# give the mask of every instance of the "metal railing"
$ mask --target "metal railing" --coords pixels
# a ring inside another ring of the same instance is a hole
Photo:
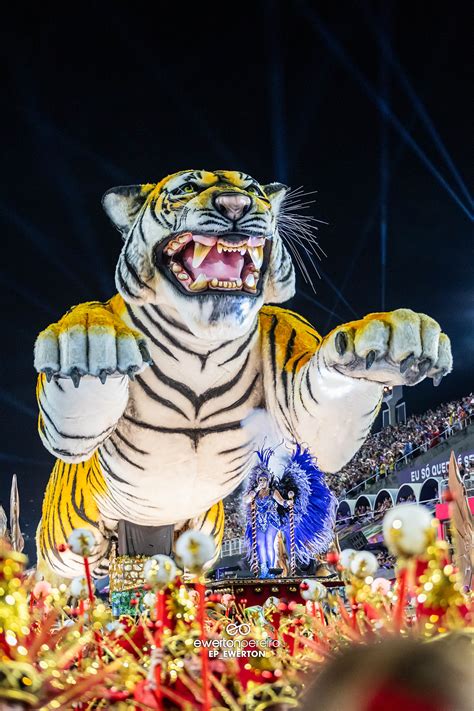
[[[440,496],[432,499],[426,500],[420,502],[414,501],[401,501],[396,504],[392,504],[385,510],[366,511],[360,514],[354,514],[340,518],[336,520],[336,529],[342,525],[354,525],[359,522],[355,519],[360,519],[360,523],[368,524],[369,523],[383,518],[388,511],[395,506],[401,504],[406,504],[423,505],[432,508],[438,503],[440,503]]]
[[[243,554],[245,551],[245,542],[243,538],[235,538],[223,541],[221,550],[220,554],[220,558]]]
[[[442,432],[426,441],[414,449],[409,453],[403,455],[396,460],[392,469],[388,469],[382,478],[386,478],[396,471],[400,469],[403,464],[406,464],[418,455],[416,453],[423,454],[430,450],[434,450],[446,441],[450,437],[466,428],[472,421],[474,415],[469,415],[464,418],[460,417]],[[367,486],[375,483],[381,480],[380,467],[378,470],[365,479],[356,484],[343,495],[339,495],[338,500],[340,501],[349,497],[350,493],[353,492],[358,494],[366,490]],[[436,445],[431,448],[431,443],[437,439],[442,440]]]

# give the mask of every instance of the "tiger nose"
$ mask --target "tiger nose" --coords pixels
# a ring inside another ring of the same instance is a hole
[[[215,199],[215,205],[219,212],[229,219],[234,220],[238,219],[247,212],[251,205],[251,198],[241,193],[221,193]]]

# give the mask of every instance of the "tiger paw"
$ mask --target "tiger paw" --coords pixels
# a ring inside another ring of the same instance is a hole
[[[96,377],[104,384],[108,376],[119,376],[128,375],[131,379],[152,362],[146,342],[140,333],[126,326],[120,318],[103,304],[92,302],[73,307],[60,321],[51,325],[39,334],[35,346],[34,366],[38,373],[44,373],[49,383],[53,377],[70,378],[77,389],[82,377],[86,375]]]
[[[453,361],[450,341],[447,335],[441,332],[439,324],[428,316],[416,313],[408,309],[399,309],[392,312],[372,314],[359,321],[352,322],[336,328],[322,341],[321,354],[327,366],[347,376],[374,381],[386,385],[414,385],[427,377],[432,378],[435,386],[440,384],[442,378],[452,370]]]

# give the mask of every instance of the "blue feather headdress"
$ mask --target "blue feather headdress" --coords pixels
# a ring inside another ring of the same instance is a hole
[[[278,484],[278,489],[284,498],[288,498],[290,490],[294,493],[294,507],[295,551],[297,559],[307,565],[313,557],[327,550],[333,539],[334,533],[336,506],[336,499],[325,482],[323,472],[318,468],[316,460],[308,449],[297,443],[293,452],[289,458]],[[282,508],[280,512],[282,520],[282,527],[289,539],[289,510]]]
[[[275,485],[275,478],[269,466],[271,459],[275,451],[276,447],[266,447],[262,446],[259,450],[254,450],[258,460],[249,472],[246,483],[245,492],[246,494],[255,489],[258,479],[263,476],[268,478],[270,489]]]

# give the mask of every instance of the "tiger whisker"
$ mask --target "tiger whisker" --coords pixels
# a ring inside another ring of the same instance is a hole
[[[282,204],[278,218],[278,229],[285,244],[291,252],[295,262],[301,273],[305,282],[310,284],[312,291],[317,292],[307,263],[309,263],[320,279],[321,277],[313,258],[321,260],[322,256],[327,256],[317,241],[318,226],[314,223],[328,224],[310,215],[300,213],[309,208],[316,200],[303,200],[317,192],[315,191],[305,192],[301,186],[287,193]]]
[[[307,248],[299,242],[290,240],[282,234],[282,237],[293,255],[296,262],[302,274],[305,281],[311,285],[312,290],[316,293],[316,290],[313,281],[303,258],[297,247],[301,247],[309,258],[309,259],[319,278],[320,275],[312,258],[311,254]]]
[[[318,250],[323,256],[327,256],[320,246],[311,230],[300,226],[289,223],[283,223],[283,225],[279,227],[281,232],[289,238],[298,241],[300,244],[305,243],[316,253]]]
[[[305,282],[310,284],[313,291],[315,292],[315,288],[310,275],[304,262],[295,245],[293,243],[285,241],[286,243],[295,260],[295,261],[301,272]]]

